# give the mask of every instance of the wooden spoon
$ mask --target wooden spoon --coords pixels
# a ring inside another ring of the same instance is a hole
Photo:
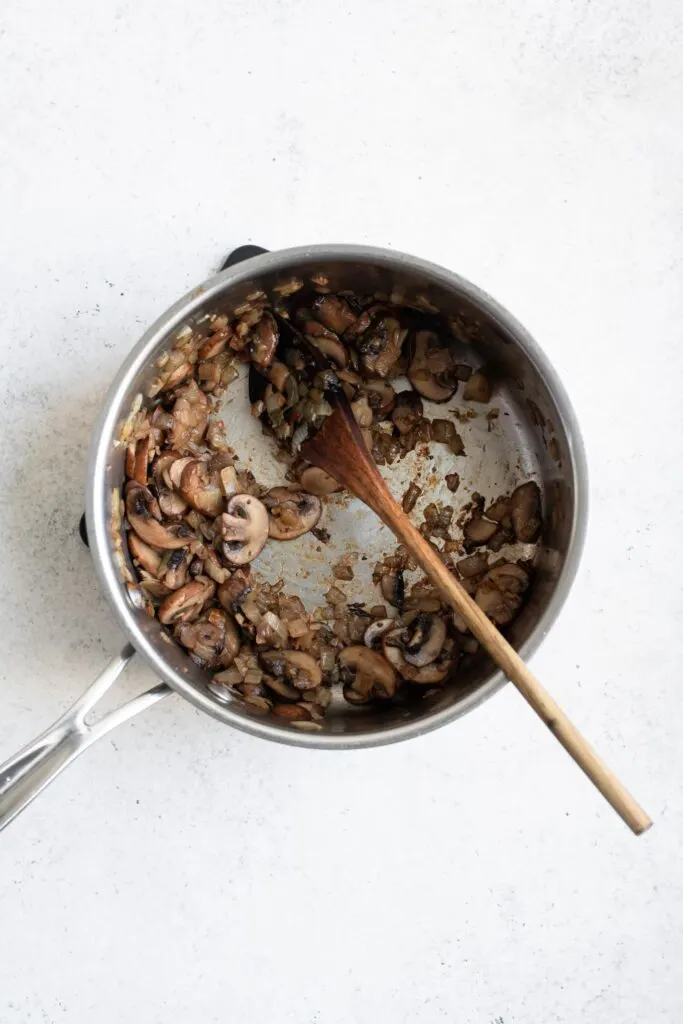
[[[328,393],[328,400],[335,407],[316,434],[301,447],[301,454],[306,460],[330,474],[374,511],[406,547],[449,604],[462,616],[473,634],[575,761],[635,834],[641,834],[651,826],[651,820],[617,778],[598,756],[532,673],[518,654],[470,596],[415,527],[391,495],[366,445],[343,390]]]

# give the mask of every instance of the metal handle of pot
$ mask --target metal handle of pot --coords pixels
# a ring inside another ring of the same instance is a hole
[[[85,720],[121,674],[135,653],[132,645],[126,645],[118,656],[111,661],[80,698],[49,728],[0,767],[0,831],[6,826],[38,796],[40,792],[78,756],[93,743],[116,727],[154,704],[173,691],[165,684],[161,683],[134,698],[90,724]]]

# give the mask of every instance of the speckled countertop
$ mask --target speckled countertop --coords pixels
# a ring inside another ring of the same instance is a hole
[[[510,688],[463,721],[410,744],[358,753],[318,754],[269,744],[229,730],[176,699],[164,702],[94,747],[0,838],[0,1021],[4,1024],[207,1024],[211,1022],[537,1024],[675,1024],[683,1015],[683,886],[680,860],[683,802],[683,682],[681,341],[683,16],[679,3],[499,2],[275,2],[112,2],[8,0],[0,13],[0,281],[3,586],[0,637],[0,760],[32,737],[72,701],[122,643],[77,535],[89,431],[112,375],[143,328],[236,245],[251,240],[271,248],[314,241],[362,241],[414,252],[462,272],[507,304],[544,346],[566,383],[585,433],[592,483],[589,537],[578,583],[533,667],[650,811],[656,827],[639,841],[626,831]],[[123,685],[130,694],[152,679],[136,664]]]

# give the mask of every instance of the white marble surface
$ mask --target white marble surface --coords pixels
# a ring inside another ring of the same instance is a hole
[[[166,701],[92,749],[0,838],[0,1021],[4,1024],[206,1024],[210,1022],[540,1024],[675,1024],[683,1014],[683,876],[681,872],[683,745],[681,342],[683,16],[678,1],[445,3],[204,0],[114,2],[6,0],[0,11],[0,281],[3,586],[0,637],[0,758],[13,752],[65,708],[122,642],[76,535],[89,430],[112,374],[144,327],[236,245],[251,240],[272,248],[314,241],[363,241],[412,251],[458,270],[493,293],[532,330],[563,375],[585,432],[592,479],[590,535],[577,585],[534,667],[651,812],[657,825],[640,841],[631,837],[510,689],[465,720],[408,745],[351,754],[318,754],[270,745],[227,730],[178,700]],[[129,692],[151,680],[135,665],[124,684]]]

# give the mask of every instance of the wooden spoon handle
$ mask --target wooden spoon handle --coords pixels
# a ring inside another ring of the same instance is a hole
[[[469,595],[458,580],[448,569],[387,491],[382,506],[381,517],[404,544],[447,601],[463,618],[474,635],[551,731],[574,760],[635,834],[641,834],[651,826],[652,821],[614,774],[601,759],[534,675],[519,655]]]
[[[301,449],[301,456],[332,475],[371,508],[406,546],[449,604],[461,615],[474,635],[597,788],[636,835],[646,831],[653,822],[590,746],[507,641],[470,596],[411,522],[392,496],[367,448],[347,402],[340,395],[334,413],[325,419],[322,427]]]

